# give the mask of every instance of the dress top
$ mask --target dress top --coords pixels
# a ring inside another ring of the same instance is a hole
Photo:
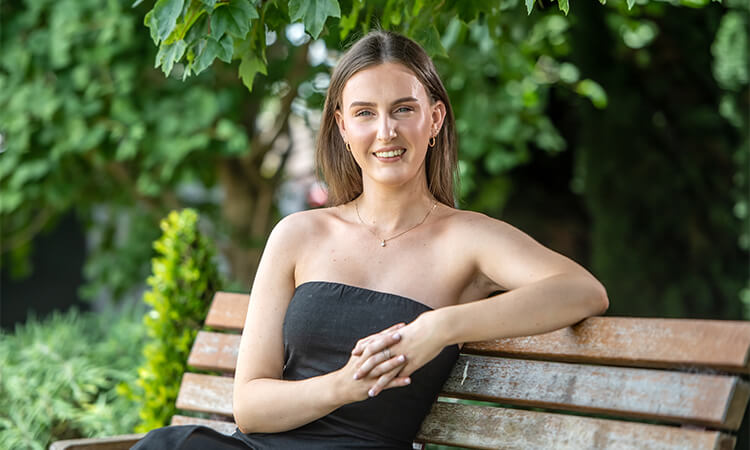
[[[297,287],[287,309],[283,325],[285,361],[283,380],[299,380],[321,375],[340,369],[346,364],[354,347],[359,339],[381,331],[399,322],[409,323],[431,307],[410,298],[334,282],[311,281]],[[458,345],[444,347],[439,355],[411,375],[412,383],[407,386],[384,390],[378,396],[340,407],[326,416],[295,429],[280,433],[255,433],[245,434],[237,430],[234,435],[257,450],[278,449],[411,449],[413,440],[447,378],[459,354]]]

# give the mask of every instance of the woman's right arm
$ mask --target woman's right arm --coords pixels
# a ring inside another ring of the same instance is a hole
[[[282,331],[284,317],[295,288],[294,272],[297,249],[301,248],[303,239],[314,238],[305,234],[314,231],[307,212],[286,217],[277,225],[269,238],[254,281],[239,350],[233,392],[233,411],[235,420],[241,432],[280,432],[296,428],[326,415],[343,405],[367,398],[367,392],[381,375],[394,377],[404,364],[397,355],[380,365],[379,371],[364,379],[354,380],[354,374],[361,364],[374,353],[396,343],[393,330],[374,339],[368,354],[352,357],[345,367],[327,374],[298,381],[281,381],[284,362],[283,336]],[[396,378],[389,383],[389,387],[403,386],[408,382],[402,378]]]

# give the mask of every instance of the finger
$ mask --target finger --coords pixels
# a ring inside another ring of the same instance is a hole
[[[378,380],[372,388],[368,392],[369,397],[375,397],[387,387],[385,386],[389,386],[394,379],[397,379],[398,374],[396,369],[392,371],[387,373],[380,376]],[[408,384],[411,380],[406,377],[398,377],[402,379],[398,386],[403,386]],[[404,378],[409,380],[407,383]]]
[[[365,361],[357,370],[354,375],[354,379],[359,379],[369,375],[371,370],[378,365],[391,358],[390,353],[386,351],[380,351],[368,357]]]
[[[365,347],[376,338],[395,331],[405,326],[405,323],[398,323],[382,331],[367,337],[359,340],[355,346],[351,353],[354,355],[359,355],[363,352]]]
[[[389,334],[385,334],[377,338],[370,341],[364,349],[364,350],[361,354],[363,358],[367,358],[399,342],[401,338],[400,332],[396,331]]]
[[[402,367],[406,363],[406,359],[404,355],[398,355],[375,366],[367,375],[370,377],[378,377],[397,368]]]
[[[411,382],[411,378],[407,377],[399,376],[399,377],[394,378],[381,390],[391,389],[391,388],[408,386]]]

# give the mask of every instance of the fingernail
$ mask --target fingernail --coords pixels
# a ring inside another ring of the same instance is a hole
[[[354,380],[358,380],[360,378],[358,373],[355,373],[353,377]]]
[[[404,383],[408,385],[409,384],[411,383],[411,379],[410,378],[406,378],[404,381]]]
[[[374,397],[375,395],[375,393],[373,389],[370,389],[368,392],[368,396],[370,397]]]
[[[399,363],[400,362],[403,362],[405,360],[405,356],[404,355],[400,355],[398,358]]]
[[[395,333],[391,336],[395,339],[400,339],[401,337],[401,335],[399,333]]]

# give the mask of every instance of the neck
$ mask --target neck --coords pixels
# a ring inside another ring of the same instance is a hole
[[[418,184],[395,186],[385,186],[363,180],[363,193],[355,200],[361,219],[368,225],[383,233],[396,232],[414,225],[420,221],[430,209],[436,201],[428,189],[425,180]]]

